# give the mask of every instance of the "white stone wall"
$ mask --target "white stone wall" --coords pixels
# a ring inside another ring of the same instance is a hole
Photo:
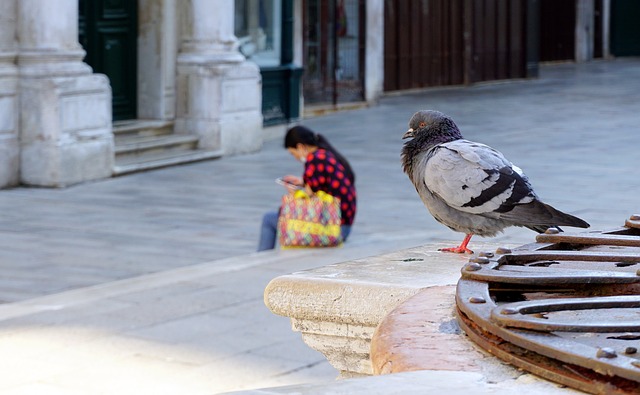
[[[82,60],[85,53],[78,41],[78,0],[3,0],[0,4],[0,188],[19,184],[58,187],[111,176],[114,162],[110,84],[105,76],[94,73]],[[194,134],[200,138],[199,148],[233,154],[258,150],[262,145],[261,80],[259,68],[238,53],[236,39],[233,34],[234,0],[193,0],[186,2],[175,0],[139,0],[138,73],[138,113],[140,118],[174,120],[176,132]]]
[[[85,53],[78,41],[78,0],[19,0],[17,4],[18,65],[20,73],[19,89],[20,137],[20,180],[25,184],[52,187],[60,187],[82,182],[111,176],[113,164],[113,136],[111,126],[111,90],[107,79],[104,75],[93,74],[90,67],[81,61]]]
[[[233,0],[221,0],[214,2],[207,0],[193,0],[183,10],[182,26],[183,38],[178,56],[177,99],[177,116],[175,127],[176,132],[197,135],[200,139],[199,148],[210,150],[220,150],[226,155],[250,152],[259,150],[263,144],[261,102],[261,78],[259,68],[252,62],[248,62],[237,50],[237,40],[233,34],[233,26],[234,4]]]
[[[113,164],[113,137],[111,131],[111,100],[109,82],[105,76],[88,74],[71,78],[24,78],[20,84],[21,96],[21,179],[24,184],[53,187],[62,187],[85,181],[103,178],[111,176]]]
[[[177,0],[138,0],[139,25],[138,30],[138,119],[173,120],[176,115],[176,59],[178,51],[178,6],[184,2]]]
[[[18,114],[17,98],[18,80],[17,68],[15,64],[16,52],[15,32],[16,26],[16,5],[14,1],[1,1],[0,6],[0,188],[18,184],[19,174]]]
[[[113,155],[113,140],[111,132],[111,105],[109,84],[105,77],[91,74],[91,69],[81,61],[84,53],[78,42],[78,0],[3,0],[0,4],[0,188],[16,185],[20,182],[30,185],[51,186],[63,186],[87,180],[111,176]]]

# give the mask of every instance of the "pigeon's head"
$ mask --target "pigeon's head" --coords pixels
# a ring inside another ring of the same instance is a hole
[[[446,115],[438,111],[430,110],[424,110],[415,113],[411,118],[409,122],[409,128],[402,138],[404,139],[417,137],[439,143],[461,139],[462,136],[458,128],[452,119]]]

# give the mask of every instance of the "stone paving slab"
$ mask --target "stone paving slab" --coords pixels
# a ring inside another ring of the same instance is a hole
[[[263,290],[271,279],[285,273],[360,258],[364,253],[379,254],[407,244],[414,245],[416,239],[395,239],[394,245],[376,242],[366,248],[358,244],[327,250],[303,250],[262,252],[153,273],[0,305],[0,352],[11,357],[0,360],[0,394],[177,394],[209,394],[245,388],[258,388],[297,383],[333,381],[338,373],[321,355],[304,345],[299,335],[291,331],[289,321],[272,314],[263,304]]]
[[[351,160],[357,176],[359,211],[351,240],[363,239],[376,234],[419,234],[425,243],[461,238],[434,221],[424,209],[407,177],[400,170],[399,155],[408,120],[417,109],[435,108],[453,116],[467,138],[495,146],[526,171],[541,198],[558,208],[583,217],[598,230],[620,225],[625,217],[638,210],[639,184],[634,176],[640,164],[638,115],[640,67],[637,59],[543,66],[540,79],[458,88],[436,89],[382,98],[377,106],[309,119],[303,123],[323,134]],[[0,191],[0,266],[12,274],[29,267],[30,281],[20,280],[19,275],[0,277],[0,301],[8,302],[129,277],[251,253],[256,247],[262,213],[276,207],[283,189],[272,181],[285,173],[300,174],[300,165],[287,154],[279,140],[271,140],[257,153],[136,174],[59,189],[21,188]],[[511,228],[496,241],[527,242],[532,236],[531,231]]]
[[[323,384],[310,384],[234,392],[227,395],[339,395],[348,394],[386,395],[421,395],[425,394],[472,395],[537,395],[541,394],[554,395],[577,395],[582,393],[573,390],[559,387],[551,383],[539,380],[531,375],[523,375],[517,378],[498,382],[488,382],[484,376],[480,373],[456,371],[433,371],[426,370],[420,371],[353,379]]]
[[[306,348],[297,334],[290,332],[287,320],[262,309],[262,291],[269,279],[301,269],[439,241],[459,242],[462,236],[441,226],[427,213],[400,167],[399,154],[408,119],[417,109],[439,109],[455,118],[466,137],[494,146],[526,171],[541,198],[557,208],[581,216],[599,230],[620,226],[631,213],[639,212],[640,124],[640,58],[541,67],[541,79],[422,91],[384,97],[376,106],[304,120],[304,124],[326,135],[351,161],[357,175],[359,210],[351,238],[343,249],[310,253],[299,259],[276,259],[259,266],[244,266],[246,257],[234,262],[238,270],[198,273],[202,266],[228,268],[233,257],[254,256],[262,213],[276,207],[283,190],[272,181],[283,174],[299,174],[301,169],[276,140],[267,141],[260,152],[125,176],[61,189],[21,188],[0,191],[0,330],[0,350],[19,357],[1,361],[1,393],[126,393],[112,378],[121,374],[157,389],[158,377],[167,378],[167,392],[184,383],[181,393],[211,393],[263,386],[332,380],[335,373],[318,354],[305,357]],[[189,325],[169,324],[191,318],[205,325],[219,325],[225,342],[217,342],[207,329],[195,330],[188,345],[178,330],[189,330]],[[525,229],[508,229],[505,234],[485,241],[501,244],[522,244],[532,241],[535,234]],[[252,326],[265,343],[258,347],[244,339]],[[181,268],[193,270],[193,278],[180,281]],[[228,288],[213,281],[219,276],[229,283]],[[167,340],[144,339],[153,333]],[[177,333],[161,329],[175,325]],[[210,313],[220,320],[205,317]]]

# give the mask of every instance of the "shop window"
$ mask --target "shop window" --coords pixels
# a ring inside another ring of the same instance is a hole
[[[239,42],[239,50],[244,56],[257,64],[261,67],[276,66],[280,65],[281,53],[282,0],[235,0],[235,34]]]

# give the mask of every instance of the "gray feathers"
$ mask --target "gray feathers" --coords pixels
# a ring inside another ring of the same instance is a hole
[[[409,129],[402,138],[412,138],[402,148],[402,165],[430,213],[440,222],[456,231],[484,236],[494,236],[508,226],[523,226],[541,232],[549,227],[562,225],[587,228],[589,224],[579,218],[563,213],[539,200],[524,173],[505,158],[501,153],[486,145],[465,140],[452,119],[437,111],[419,111],[410,119]]]

